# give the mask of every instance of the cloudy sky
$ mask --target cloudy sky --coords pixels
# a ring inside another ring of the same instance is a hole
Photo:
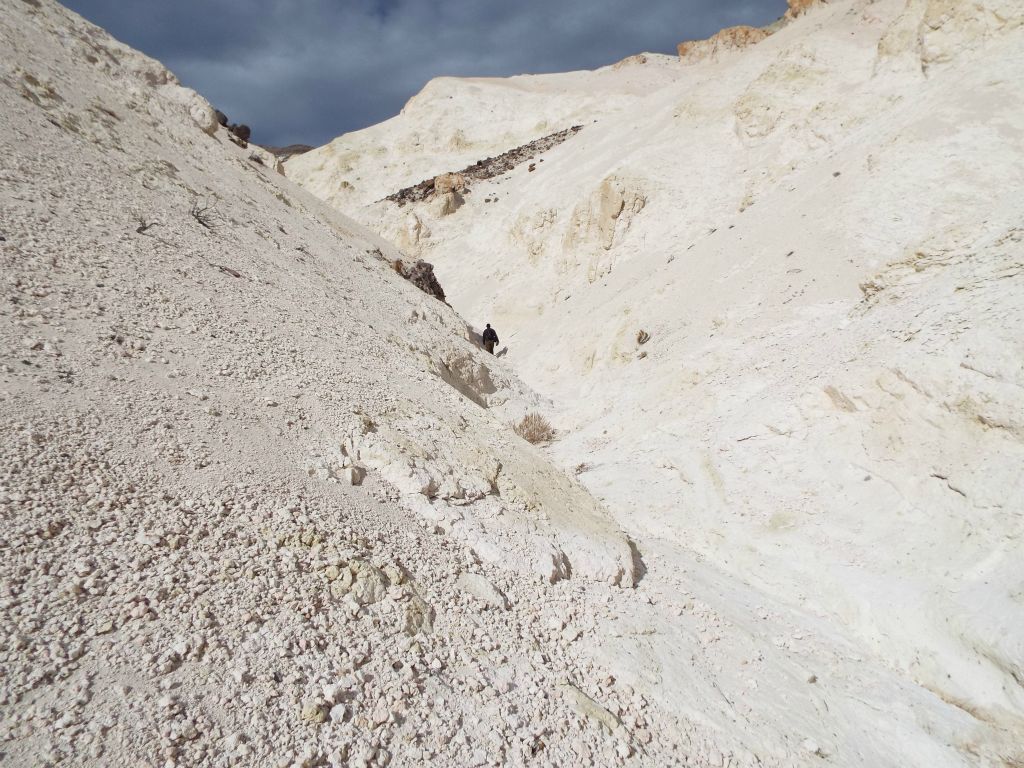
[[[235,121],[250,124],[254,142],[279,145],[299,142],[320,145],[334,136],[391,118],[430,78],[441,75],[494,76],[596,68],[642,51],[671,53],[679,41],[706,37],[723,27],[739,24],[763,25],[779,17],[787,6],[783,0],[423,0],[62,0],[65,4],[125,42],[158,59]]]

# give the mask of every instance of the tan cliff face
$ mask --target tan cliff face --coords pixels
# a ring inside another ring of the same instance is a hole
[[[755,44],[765,39],[769,34],[764,29],[747,26],[736,26],[722,30],[706,40],[682,42],[678,45],[677,50],[679,57],[686,62],[693,62],[708,59],[715,59],[720,52],[738,50]]]
[[[880,45],[880,51],[886,55],[915,48],[924,70],[934,63],[948,63],[959,53],[970,49],[977,41],[1021,24],[1021,5],[1015,0],[908,0],[901,21]],[[761,42],[816,7],[827,5],[828,0],[788,0],[788,9],[779,21],[765,27],[736,26],[723,29],[710,38],[680,43],[676,48],[680,59],[689,63],[707,59],[716,60],[720,54],[744,49]],[[869,4],[863,13],[871,14]],[[900,41],[900,35],[907,39]]]
[[[762,28],[741,25],[723,29],[709,38],[703,40],[687,41],[677,45],[677,52],[681,60],[690,63],[707,59],[716,60],[721,53],[740,50],[756,44],[770,36],[791,21],[804,14],[813,7],[828,0],[788,0],[788,9],[782,18],[777,22]]]
[[[967,56],[985,42],[1009,33],[1024,24],[1024,6],[1014,0],[908,0],[897,19],[893,21],[879,42],[877,52],[877,69],[879,73],[901,71],[928,74],[937,68],[950,64],[960,57]]]
[[[784,17],[791,20],[800,16],[816,5],[829,2],[827,0],[787,0],[788,8]]]

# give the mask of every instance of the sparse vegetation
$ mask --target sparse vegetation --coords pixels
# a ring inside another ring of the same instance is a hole
[[[549,442],[555,438],[555,430],[547,419],[542,415],[536,412],[529,412],[519,422],[513,425],[514,432],[532,444],[537,444]]]
[[[214,266],[222,272],[231,276],[235,278],[241,278],[242,274],[236,270],[232,268],[222,265],[216,264],[212,266]]]
[[[216,210],[216,202],[209,204],[204,204],[197,198],[193,203],[190,209],[190,214],[200,225],[209,230],[215,230],[222,222],[222,218]]]
[[[135,217],[138,225],[135,231],[139,234],[144,234],[151,228],[160,225],[160,222],[147,220],[149,219],[141,214],[136,214]]]

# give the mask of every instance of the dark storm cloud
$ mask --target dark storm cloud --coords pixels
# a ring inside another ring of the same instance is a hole
[[[361,128],[393,116],[430,78],[441,75],[494,76],[596,68],[641,51],[673,53],[677,42],[705,37],[723,27],[738,24],[764,25],[783,14],[786,0],[444,0],[67,0],[65,4],[123,41],[160,60],[234,120],[252,125],[254,140],[269,144],[300,142],[322,144],[340,133]]]

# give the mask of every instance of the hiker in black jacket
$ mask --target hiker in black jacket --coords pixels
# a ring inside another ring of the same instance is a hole
[[[487,352],[494,354],[494,348],[499,342],[499,338],[488,322],[482,336],[482,341]]]

